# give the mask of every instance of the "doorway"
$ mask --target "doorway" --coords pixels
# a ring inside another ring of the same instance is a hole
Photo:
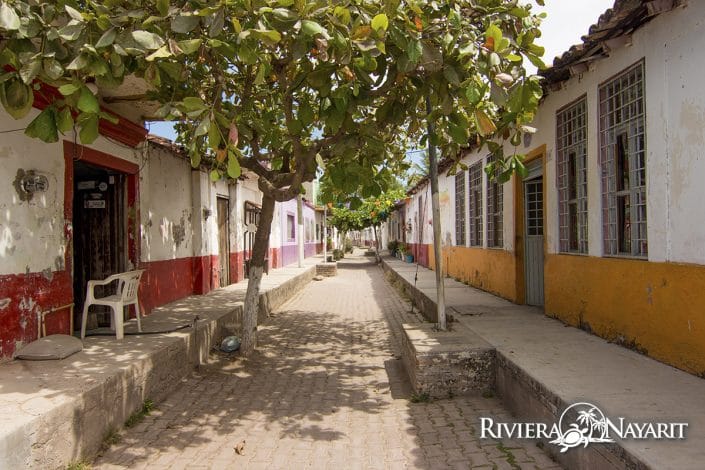
[[[219,286],[224,287],[230,284],[229,267],[229,259],[230,255],[229,242],[230,237],[229,224],[229,199],[222,197],[217,197],[217,208],[218,242],[219,265],[218,272]]]
[[[127,194],[126,187],[127,175],[118,171],[108,169],[82,161],[75,161],[73,165],[73,248],[74,272],[73,280],[75,325],[80,326],[80,320],[86,293],[86,285],[89,280],[101,280],[112,274],[126,271],[127,261]],[[88,328],[110,326],[110,311],[108,307],[91,307],[91,312],[98,312],[88,317]],[[97,296],[107,295],[104,289],[114,289],[114,286],[96,287]]]
[[[538,159],[527,166],[528,174],[523,183],[524,187],[524,202],[525,252],[524,264],[525,274],[526,303],[529,305],[544,306],[544,225],[542,160]]]

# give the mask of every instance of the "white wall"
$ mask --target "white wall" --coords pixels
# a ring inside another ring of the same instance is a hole
[[[595,61],[588,71],[567,81],[561,90],[548,94],[538,113],[536,124],[538,131],[527,150],[546,143],[547,221],[546,234],[549,253],[557,253],[559,248],[558,223],[558,208],[555,167],[555,111],[586,94],[588,130],[588,166],[589,256],[602,256],[601,177],[599,162],[598,86],[640,60],[645,60],[645,88],[648,212],[647,216],[649,260],[705,264],[705,213],[702,209],[702,201],[705,194],[702,183],[705,167],[703,148],[705,144],[705,82],[702,78],[705,37],[702,33],[705,19],[705,2],[690,1],[686,6],[658,16],[633,34],[632,44],[612,51],[609,58]]]
[[[192,170],[190,162],[161,147],[150,144],[147,161],[140,173],[140,204],[142,245],[141,250],[141,260],[145,262],[182,258],[194,256],[193,237],[194,232],[193,217],[202,217],[202,212],[195,212],[192,206]]]
[[[64,209],[64,189],[65,173],[63,140],[73,140],[73,136],[66,136],[56,143],[49,144],[24,136],[24,129],[40,112],[33,109],[28,116],[21,120],[14,120],[4,112],[0,112],[0,131],[17,131],[3,133],[0,145],[0,167],[4,180],[0,187],[0,274],[11,274],[43,271],[48,272],[63,270],[66,247]],[[49,185],[47,192],[35,194],[30,201],[22,201],[14,185],[19,170],[32,170],[47,177]],[[90,147],[140,165],[140,152],[111,142],[100,136]]]

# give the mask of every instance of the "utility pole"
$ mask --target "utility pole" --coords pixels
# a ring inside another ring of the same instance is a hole
[[[323,229],[322,240],[323,238],[323,247],[324,261],[322,262],[326,263],[327,261],[327,227],[326,223],[327,217],[327,206],[325,203],[324,205]]]
[[[429,159],[429,165],[432,205],[433,245],[435,260],[435,267],[437,298],[437,312],[438,330],[447,330],[445,310],[445,301],[443,275],[441,243],[440,206],[439,199],[438,176],[438,165],[436,153],[436,149],[432,143],[434,132],[434,123],[428,118],[432,111],[431,106],[430,95],[426,94],[426,100],[427,122],[427,135]],[[419,230],[424,230],[422,225]]]
[[[303,267],[304,252],[304,231],[303,208],[302,196],[300,193],[297,197],[297,209],[298,231],[297,243],[298,247],[298,267],[301,268]]]

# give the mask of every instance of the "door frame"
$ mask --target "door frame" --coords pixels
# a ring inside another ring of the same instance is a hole
[[[140,252],[139,235],[138,230],[140,217],[139,204],[139,165],[114,156],[64,139],[63,144],[65,170],[64,187],[64,231],[67,242],[65,254],[65,270],[71,274],[71,302],[74,301],[73,279],[74,275],[74,265],[73,246],[74,242],[73,225],[74,179],[74,161],[81,161],[102,168],[121,172],[125,174],[127,199],[125,209],[127,217],[126,229],[127,265],[131,264],[134,270],[139,267]],[[77,316],[80,320],[80,312],[74,310],[74,328],[80,325],[80,321],[76,321]]]
[[[526,301],[525,249],[526,251],[525,228],[525,208],[524,179],[516,175],[513,178],[514,200],[515,254],[516,303],[525,305]],[[546,196],[547,191],[546,176],[546,144],[542,145],[528,152],[524,161],[524,165],[538,159],[542,159],[542,176],[544,192],[543,205],[544,241],[543,247],[544,259],[544,269],[545,265],[547,250],[546,221]]]
[[[219,287],[224,287],[230,284],[230,234],[230,200],[227,196],[217,195],[216,198],[216,220],[218,232],[219,277]],[[221,237],[220,230],[221,221],[220,204],[223,200],[225,204],[224,220],[225,234],[225,247],[220,246]],[[220,268],[224,266],[225,269],[224,278],[223,277]],[[224,255],[224,259],[220,258]]]

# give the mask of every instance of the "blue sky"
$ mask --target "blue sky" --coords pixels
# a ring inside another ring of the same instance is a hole
[[[538,12],[543,11],[549,16],[544,20],[542,27],[542,36],[538,43],[546,48],[544,60],[549,66],[552,62],[554,57],[561,54],[569,49],[571,45],[578,44],[582,35],[587,33],[590,25],[595,24],[602,13],[613,5],[614,0],[546,0],[544,7],[536,7]],[[150,133],[174,140],[175,136],[172,123],[166,122],[153,122],[147,124]]]

